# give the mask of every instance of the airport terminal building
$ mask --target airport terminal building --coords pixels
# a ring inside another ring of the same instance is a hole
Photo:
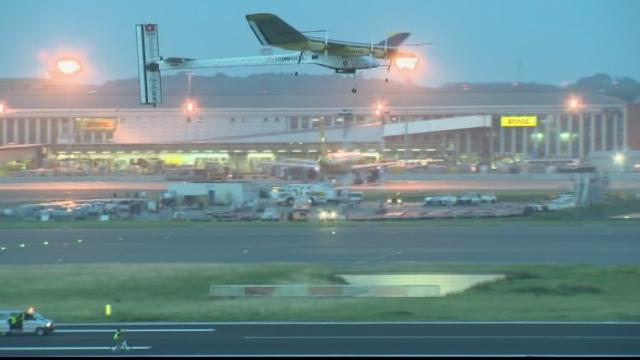
[[[199,157],[245,165],[247,159],[276,159],[282,157],[316,159],[321,152],[358,152],[376,159],[425,159],[446,158],[450,161],[470,160],[487,162],[502,158],[521,159],[553,159],[570,158],[587,159],[594,153],[628,151],[639,136],[637,112],[634,107],[621,100],[599,94],[552,91],[475,92],[469,91],[375,94],[315,94],[197,95],[198,109],[190,116],[183,110],[184,96],[167,94],[163,105],[156,108],[139,106],[136,94],[105,94],[85,92],[68,95],[31,90],[24,92],[7,90],[6,86],[0,97],[7,105],[0,117],[0,145],[6,148],[21,145],[36,145],[43,151],[42,158],[110,158],[161,157],[188,165]],[[377,103],[385,104],[378,113]]]

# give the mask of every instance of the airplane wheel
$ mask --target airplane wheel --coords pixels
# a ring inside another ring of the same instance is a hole
[[[389,81],[388,77],[387,79],[386,77],[385,82],[388,83]]]
[[[356,88],[352,88],[351,92],[355,94],[357,91],[357,89]]]
[[[294,75],[294,76],[298,76],[298,72],[296,71]]]

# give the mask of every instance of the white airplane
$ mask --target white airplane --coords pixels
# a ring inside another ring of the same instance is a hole
[[[400,70],[414,70],[418,62],[417,54],[400,49],[401,44],[409,37],[410,33],[396,33],[375,44],[338,41],[326,38],[311,37],[303,34],[317,31],[299,32],[274,14],[250,14],[245,17],[261,45],[296,51],[282,54],[227,58],[199,59],[176,57],[162,58],[159,52],[157,24],[136,24],[140,89],[140,103],[154,105],[162,103],[161,82],[161,72],[168,70],[188,70],[192,69],[276,65],[287,65],[314,64],[333,69],[337,73],[353,74],[354,84],[351,93],[357,93],[356,71],[380,67],[386,67],[389,73],[393,63]],[[408,45],[413,46],[430,45],[429,43]]]

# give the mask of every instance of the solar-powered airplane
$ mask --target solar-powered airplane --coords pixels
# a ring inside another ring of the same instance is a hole
[[[414,70],[418,61],[416,54],[399,48],[410,34],[405,32],[394,34],[376,44],[338,41],[326,38],[312,37],[304,34],[320,31],[298,31],[274,14],[261,13],[246,15],[248,23],[261,45],[292,51],[290,53],[243,57],[204,59],[196,59],[176,57],[162,58],[159,53],[157,24],[136,24],[140,89],[140,103],[156,105],[162,102],[161,81],[161,72],[168,70],[186,70],[202,68],[215,68],[253,66],[314,64],[333,69],[336,73],[353,74],[354,84],[351,93],[357,93],[356,71],[380,67],[386,67],[389,73],[393,63],[399,70]]]

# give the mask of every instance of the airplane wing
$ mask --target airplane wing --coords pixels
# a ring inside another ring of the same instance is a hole
[[[275,15],[266,13],[245,15],[250,27],[262,45],[268,45],[289,50],[300,50],[305,49],[308,41],[307,37]]]
[[[393,34],[385,40],[375,44],[329,40],[318,37],[311,37],[305,36],[303,32],[297,30],[276,15],[265,13],[245,15],[250,27],[261,44],[280,48],[288,50],[322,52],[326,51],[332,55],[361,56],[369,55],[370,52],[376,57],[380,58],[385,56],[385,48],[387,51],[395,51],[411,34],[406,32]]]
[[[309,37],[309,43],[312,43],[309,47],[311,51],[324,51],[326,46],[326,48],[329,54],[351,56],[366,56],[370,54],[377,58],[384,58],[385,55],[398,49],[400,45],[411,33],[398,33],[390,36],[387,40],[385,46],[385,40],[374,44],[369,43],[349,42],[344,41],[330,40],[325,44],[325,39],[314,37]]]

